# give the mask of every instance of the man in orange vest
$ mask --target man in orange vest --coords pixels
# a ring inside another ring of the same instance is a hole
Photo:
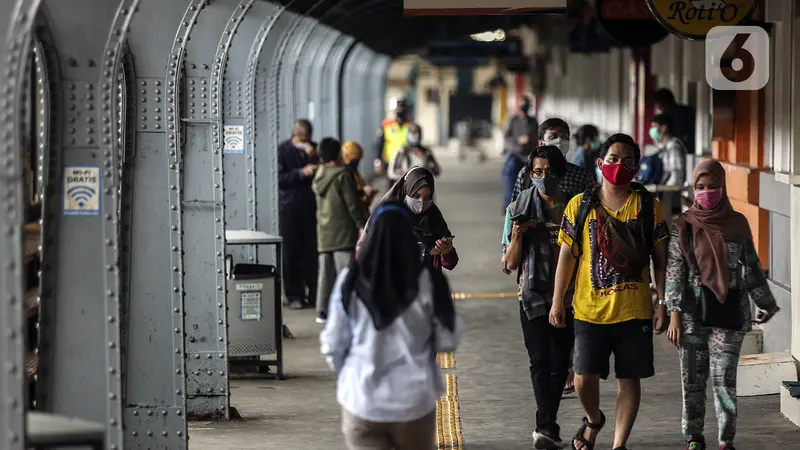
[[[394,156],[398,152],[407,145],[408,127],[411,122],[408,112],[406,101],[403,99],[399,99],[394,111],[394,117],[385,119],[382,124],[377,143],[377,151],[379,158],[375,160],[375,174],[380,176],[387,173],[387,166]],[[391,187],[397,180],[389,178],[389,186]]]

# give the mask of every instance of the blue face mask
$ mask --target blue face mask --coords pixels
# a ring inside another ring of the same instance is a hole
[[[532,184],[537,190],[537,191],[546,196],[553,195],[557,190],[560,182],[559,178],[552,177],[540,179],[538,178],[532,178]]]

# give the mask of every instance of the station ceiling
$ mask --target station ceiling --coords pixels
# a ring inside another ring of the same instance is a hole
[[[542,16],[524,15],[492,16],[443,16],[403,17],[403,0],[281,0],[282,4],[292,11],[316,18],[322,22],[354,37],[375,51],[392,56],[396,56],[423,48],[429,40],[464,37],[476,33],[497,29],[510,29],[525,25],[534,25]]]

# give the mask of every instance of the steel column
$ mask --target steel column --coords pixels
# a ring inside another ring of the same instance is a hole
[[[289,71],[291,84],[292,102],[294,106],[296,118],[305,117],[312,121],[319,130],[320,116],[314,104],[314,111],[310,102],[309,90],[310,70],[313,56],[317,49],[325,33],[320,24],[315,18],[313,27],[308,27],[294,48],[290,58]],[[318,131],[316,136],[321,137],[324,136]]]
[[[301,114],[305,114],[305,108],[299,111],[294,102],[294,96],[292,91],[294,82],[294,73],[296,69],[296,56],[308,33],[317,23],[315,19],[299,15],[299,19],[286,35],[277,55],[278,64],[275,65],[274,78],[277,88],[279,111],[278,130],[281,136],[289,136],[292,121],[301,118]]]
[[[0,322],[2,329],[2,337],[0,343],[0,360],[5,367],[0,373],[0,391],[3,399],[0,408],[0,447],[11,450],[21,450],[26,448],[24,435],[26,430],[25,407],[27,403],[27,377],[24,339],[26,335],[26,327],[24,310],[25,286],[23,245],[25,214],[22,135],[24,111],[22,102],[26,86],[27,74],[26,66],[29,59],[32,23],[40,2],[19,0],[15,2],[8,1],[0,3],[1,35],[5,37],[0,56],[4,66],[0,74],[0,121],[3,125],[4,131],[0,144],[3,166],[0,170],[0,189],[4,193],[0,198],[0,207],[3,212],[0,216],[0,250],[2,257],[0,275]]]
[[[115,97],[116,79],[131,18],[137,10],[139,0],[125,0],[115,3],[99,0],[78,0],[67,3],[51,0],[45,2],[50,31],[59,57],[61,100],[52,118],[65,124],[63,141],[51,146],[51,169],[48,175],[43,216],[48,223],[43,249],[40,337],[40,406],[43,410],[105,423],[107,428],[106,443],[113,448],[122,448],[121,312],[120,295],[118,207],[119,155],[114,140],[113,124],[120,113]],[[90,29],[100,31],[100,35],[85,32]]]
[[[364,83],[368,73],[368,65],[375,53],[361,43],[355,45],[345,60],[341,83],[343,134],[343,139],[352,139],[362,143],[365,151],[364,160],[371,161],[375,157],[370,140],[374,140],[374,131],[370,130],[366,122],[369,114],[368,104],[369,100],[369,94],[368,83]],[[362,167],[365,171],[364,175],[369,178],[374,171],[373,165]]]
[[[272,22],[279,7],[269,2],[255,2],[241,23],[232,43],[229,57],[225,69],[223,101],[223,120],[225,125],[236,125],[244,127],[244,142],[243,154],[231,153],[223,158],[223,176],[225,184],[225,216],[226,228],[256,230],[256,201],[255,140],[253,136],[255,132],[255,115],[253,109],[254,93],[253,72],[258,59],[253,57],[254,49],[260,49],[267,24]],[[227,252],[232,255],[234,263],[256,262],[256,246],[232,246]]]
[[[316,126],[319,131],[319,136],[337,136],[337,131],[335,127],[335,115],[327,115],[322,103],[323,101],[323,70],[322,65],[336,42],[340,32],[324,25],[319,25],[316,30],[318,38],[314,46],[313,51],[310,56],[306,61],[306,71],[308,78],[305,83],[306,87],[305,95],[308,102],[314,105]]]
[[[201,6],[197,28],[190,33],[183,65],[186,106],[180,118],[186,131],[182,169],[183,239],[183,255],[186,335],[187,411],[191,418],[229,418],[229,381],[228,376],[225,253],[225,236],[223,170],[223,145],[220,101],[223,69],[233,35],[253,0],[220,0]]]
[[[139,13],[133,19],[128,43],[132,61],[136,64],[127,83],[136,115],[129,118],[129,140],[133,150],[127,153],[123,181],[123,226],[130,228],[129,244],[123,247],[123,263],[127,262],[130,286],[126,323],[127,342],[125,364],[130,368],[125,375],[125,448],[187,449],[184,307],[184,289],[182,263],[182,207],[180,199],[181,127],[181,66],[187,41],[204,1],[192,0],[165,3],[160,0],[142,0]],[[126,205],[131,210],[125,215]]]
[[[340,34],[335,41],[331,50],[326,56],[322,63],[322,102],[321,109],[324,115],[331,118],[333,122],[330,129],[330,133],[341,137],[341,139],[346,140],[344,133],[342,114],[341,97],[341,85],[344,62],[345,58],[355,43],[355,39],[352,36]],[[368,145],[371,143],[362,142],[361,145]]]
[[[279,133],[279,123],[281,115],[278,96],[279,82],[277,78],[280,64],[279,54],[291,28],[300,20],[300,16],[282,9],[265,30],[261,47],[253,57],[256,58],[253,79],[255,95],[254,103],[255,141],[257,155],[255,163],[256,175],[256,220],[259,231],[279,235],[277,164],[277,146],[280,140],[289,136]],[[259,246],[257,259],[260,264],[273,264],[277,262],[275,250],[269,246]]]

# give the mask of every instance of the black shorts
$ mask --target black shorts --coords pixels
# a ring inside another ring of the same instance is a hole
[[[610,365],[609,358],[613,353],[615,362],[615,374],[618,379],[640,379],[654,376],[654,354],[652,320],[633,320],[612,324],[595,324],[575,319],[574,324],[575,337],[573,370],[576,374],[587,375],[597,375],[606,380],[610,371]]]

